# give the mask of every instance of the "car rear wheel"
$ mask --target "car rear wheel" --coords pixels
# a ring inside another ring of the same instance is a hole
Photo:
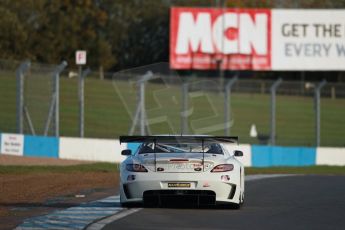
[[[239,202],[239,204],[235,203],[232,203],[227,206],[229,207],[227,208],[236,210],[240,209],[241,205]]]
[[[131,206],[131,204],[129,203],[121,203],[121,207],[128,208],[132,207]]]
[[[223,202],[218,203],[218,201],[216,207],[222,209],[234,209],[232,210],[240,209],[240,204],[235,203]]]

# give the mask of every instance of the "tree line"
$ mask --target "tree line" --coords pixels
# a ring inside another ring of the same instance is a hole
[[[345,0],[306,0],[302,1],[296,0],[292,1],[270,0],[213,0],[196,0],[192,1],[178,0],[45,0],[0,0],[0,59],[17,60],[29,59],[32,61],[46,63],[58,63],[62,60],[67,60],[73,67],[75,51],[81,49],[88,51],[88,65],[94,68],[102,67],[106,70],[117,70],[159,62],[168,62],[169,54],[169,17],[170,7],[179,6],[218,7],[222,6],[231,7],[245,7],[292,8],[296,7],[305,8],[340,8],[345,6]]]

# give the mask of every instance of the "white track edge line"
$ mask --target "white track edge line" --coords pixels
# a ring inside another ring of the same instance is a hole
[[[106,225],[112,222],[122,218],[126,216],[130,215],[141,210],[143,208],[135,208],[131,209],[126,209],[123,211],[116,213],[113,215],[109,217],[103,219],[97,222],[93,223],[85,228],[87,230],[97,230],[101,229]]]

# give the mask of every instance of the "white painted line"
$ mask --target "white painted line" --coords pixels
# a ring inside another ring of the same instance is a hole
[[[87,227],[86,230],[99,230],[103,228],[104,226],[108,224],[124,217],[132,214],[141,210],[143,208],[134,208],[132,209],[127,209],[121,212],[117,213],[116,214],[109,217],[105,218],[100,221],[94,223]]]
[[[81,206],[79,207],[73,207],[69,209],[71,210],[86,211],[103,211],[104,209],[104,207],[95,207]],[[116,210],[119,208],[117,207],[107,207],[107,210]]]
[[[245,181],[249,181],[265,179],[281,177],[294,176],[296,176],[296,174],[259,174],[255,175],[251,175],[245,176]]]
[[[81,215],[85,217],[94,216],[98,216],[106,214],[110,214],[108,215],[114,214],[114,211],[104,211],[100,212],[92,212],[94,213],[86,212],[88,213],[82,212],[77,212],[79,213],[73,212],[62,212],[58,214],[58,216],[63,217],[68,216],[73,217],[77,216],[81,216]],[[117,210],[120,211],[120,209]]]

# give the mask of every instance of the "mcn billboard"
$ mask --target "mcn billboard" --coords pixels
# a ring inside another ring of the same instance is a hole
[[[222,69],[241,70],[345,70],[345,10],[281,10],[259,9],[233,9],[199,8],[172,8],[170,26],[170,65],[172,69],[216,69],[220,65]]]

